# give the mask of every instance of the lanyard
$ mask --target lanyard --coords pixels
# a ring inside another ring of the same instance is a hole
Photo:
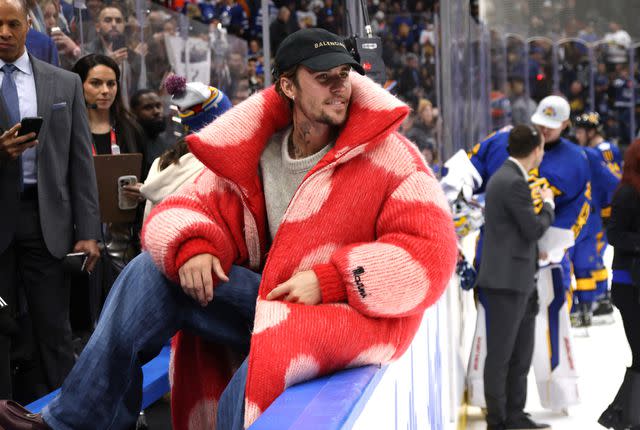
[[[112,155],[115,154],[120,154],[119,146],[118,145],[116,139],[116,134],[114,128],[111,128],[110,133],[110,150]],[[97,155],[96,146],[95,148],[95,143],[92,142],[92,155]],[[114,147],[118,149],[114,153]]]

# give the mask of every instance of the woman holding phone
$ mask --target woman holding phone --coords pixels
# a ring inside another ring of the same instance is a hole
[[[43,13],[45,28],[46,32],[54,42],[58,50],[60,62],[60,66],[65,69],[69,70],[81,54],[81,48],[70,36],[67,21],[60,17],[60,3],[55,0],[41,0],[40,7]]]

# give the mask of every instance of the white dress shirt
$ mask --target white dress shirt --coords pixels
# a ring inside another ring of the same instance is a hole
[[[13,64],[18,68],[13,74],[14,81],[16,86],[19,102],[20,118],[31,117],[37,116],[37,96],[34,76],[32,66],[26,48],[25,51]],[[23,173],[24,184],[37,184],[37,170],[36,147],[27,149],[22,155]],[[4,73],[0,72],[0,89],[4,78]],[[6,63],[0,59],[0,67],[4,66]],[[10,109],[13,107],[6,107]]]

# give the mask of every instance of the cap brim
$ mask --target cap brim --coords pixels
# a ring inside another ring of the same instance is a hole
[[[331,52],[309,58],[300,62],[303,65],[314,71],[325,71],[339,66],[348,64],[355,70],[362,75],[365,74],[364,70],[360,64],[350,55],[346,53],[336,52]]]
[[[551,129],[557,129],[562,127],[563,122],[561,121],[553,120],[539,113],[535,113],[531,118],[531,122],[536,125],[545,127]]]

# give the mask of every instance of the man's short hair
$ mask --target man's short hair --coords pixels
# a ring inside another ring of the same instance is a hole
[[[144,89],[140,89],[138,90],[131,96],[130,101],[130,105],[131,109],[136,109],[140,104],[140,100],[144,95],[151,94],[157,94],[156,90],[146,88]]]
[[[524,158],[528,156],[539,146],[543,143],[541,139],[541,134],[534,126],[528,125],[517,125],[510,131],[508,142],[508,152],[510,156],[517,158]]]
[[[28,16],[29,11],[29,7],[26,0],[5,0],[8,2],[14,1],[18,6],[24,12],[25,16]]]
[[[98,18],[104,10],[110,8],[119,10],[122,15],[124,20],[126,21],[127,17],[127,16],[123,7],[116,3],[104,3],[100,8],[98,14]]]

